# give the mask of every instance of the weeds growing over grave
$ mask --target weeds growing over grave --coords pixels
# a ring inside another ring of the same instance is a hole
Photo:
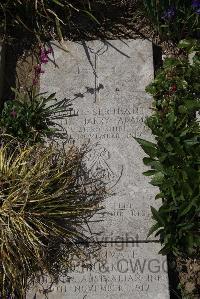
[[[55,98],[55,94],[51,94],[50,96],[46,96],[46,94],[36,94],[36,88],[33,87],[30,91],[24,92],[20,92],[14,89],[15,95],[15,99],[6,101],[3,108],[1,113],[0,124],[0,131],[3,136],[4,134],[4,140],[10,136],[23,143],[28,142],[32,144],[40,142],[43,142],[45,138],[49,138],[54,136],[59,136],[59,127],[56,128],[56,123],[62,112],[62,117],[67,117],[68,113],[71,108],[71,104],[67,100],[59,101]]]
[[[100,209],[100,205],[106,194],[104,185],[98,175],[90,175],[90,171],[86,169],[83,159],[87,152],[86,148],[79,149],[72,147],[66,151],[61,149],[47,148],[40,146],[24,146],[18,145],[14,151],[11,151],[12,146],[8,144],[0,147],[0,296],[4,298],[9,294],[13,298],[23,298],[27,285],[28,280],[37,276],[47,274],[54,277],[59,276],[59,272],[63,265],[67,269],[73,259],[69,259],[69,254],[76,255],[79,259],[84,253],[83,249],[79,247],[78,242],[88,241],[85,232],[82,228],[89,220],[92,215]]]
[[[27,34],[34,36],[39,40],[49,38],[47,39],[57,38],[61,40],[63,39],[63,32],[66,27],[72,27],[76,26],[72,18],[72,15],[81,16],[85,16],[93,21],[97,21],[91,12],[91,8],[90,1],[80,0],[82,1],[62,0],[50,0],[52,1],[44,0],[40,1],[34,0],[29,0],[23,1],[19,0],[10,1],[0,1],[0,30],[3,35],[12,36],[19,36]]]
[[[148,156],[143,159],[145,165],[150,166],[151,170],[143,173],[148,176],[153,176],[151,184],[160,187],[160,192],[155,199],[162,199],[162,206],[157,210],[152,207],[152,214],[156,223],[151,229],[150,234],[155,233],[160,236],[163,246],[162,253],[167,253],[171,252],[177,255],[182,254],[186,255],[194,253],[200,245],[200,159],[200,126],[195,114],[200,110],[200,86],[199,82],[200,72],[200,43],[195,40],[184,40],[180,42],[179,47],[183,48],[194,55],[192,62],[187,59],[166,58],[163,68],[159,70],[153,83],[149,85],[146,89],[154,98],[154,104],[153,106],[154,114],[148,118],[146,122],[154,135],[156,140],[156,144],[140,139],[136,139]]]

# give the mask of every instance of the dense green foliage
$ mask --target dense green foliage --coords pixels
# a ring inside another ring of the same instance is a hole
[[[72,105],[65,100],[61,101],[57,101],[55,98],[55,94],[45,97],[45,94],[36,94],[34,87],[30,92],[21,93],[21,92],[15,91],[15,99],[11,100],[5,102],[1,113],[0,124],[0,130],[2,135],[9,135],[16,138],[20,142],[28,142],[32,144],[44,141],[44,138],[49,138],[56,135],[59,135],[59,129],[55,127],[57,118],[59,118],[59,115],[62,111],[62,117],[68,116],[68,111]]]
[[[182,40],[179,46],[191,52],[196,50],[192,61],[185,59],[166,58],[163,68],[159,70],[153,83],[149,85],[146,89],[154,98],[153,115],[148,118],[146,122],[155,137],[156,144],[140,139],[136,139],[149,156],[144,158],[144,163],[152,168],[143,174],[152,176],[151,184],[160,187],[160,192],[156,197],[156,199],[162,198],[162,204],[158,211],[152,207],[152,213],[156,223],[152,228],[150,233],[157,232],[163,244],[163,253],[173,252],[175,254],[186,253],[192,253],[200,244],[200,127],[196,117],[196,113],[200,108],[200,57],[199,46],[197,42]]]
[[[169,38],[178,41],[186,37],[191,36],[196,37],[200,28],[200,1],[196,0],[192,1],[193,0],[177,0],[173,1],[169,0],[159,0],[161,1],[153,0],[146,0],[142,2],[144,4],[142,12],[146,12],[147,17],[149,18],[152,24],[161,37],[165,38]]]
[[[100,204],[105,196],[105,188],[103,183],[99,177],[90,174],[83,162],[83,158],[87,152],[85,147],[79,150],[73,146],[67,150],[51,148],[47,148],[40,146],[23,146],[19,145],[14,151],[10,152],[11,146],[1,146],[0,151],[0,298],[23,298],[29,278],[33,279],[39,275],[49,274],[54,279],[60,276],[62,268],[67,269],[73,261],[74,255],[81,259],[85,252],[83,246],[80,246],[80,241],[85,242],[89,240],[86,236],[86,226],[84,230],[82,226],[89,222],[94,213],[100,209]]]

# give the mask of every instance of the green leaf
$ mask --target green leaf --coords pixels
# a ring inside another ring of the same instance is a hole
[[[60,1],[56,0],[53,0],[51,1],[62,7],[64,7],[64,3],[63,5]]]
[[[54,100],[57,101],[56,97],[55,99],[56,93],[53,93],[49,95],[46,99],[46,101]]]
[[[178,59],[174,58],[166,58],[164,62],[164,67],[166,67],[166,68],[179,65],[181,63]]]
[[[147,238],[149,238],[149,236],[150,236],[161,227],[159,223],[156,223],[156,224],[152,226],[148,233]]]
[[[200,197],[194,197],[192,201],[191,199],[191,202],[188,203],[186,207],[185,206],[185,202],[184,205],[183,204],[181,208],[180,206],[180,211],[181,211],[179,215],[182,216],[186,215],[193,207],[196,207],[196,204],[199,198]]]
[[[164,221],[157,210],[153,207],[151,205],[151,211],[154,219],[158,222],[160,226],[158,227],[164,227],[165,226],[165,222]]]
[[[155,144],[153,143],[140,138],[134,138],[140,145],[146,154],[147,154],[152,158],[156,157],[157,153],[157,149]]]
[[[188,84],[186,80],[179,80],[178,85],[179,88],[186,89],[188,86]]]
[[[143,159],[143,163],[147,166],[150,166],[152,162],[156,161],[154,160],[153,159],[148,157],[144,157]]]
[[[155,174],[157,172],[154,170],[150,170],[143,172],[143,175],[147,176],[151,176]]]
[[[200,101],[194,100],[188,100],[184,102],[184,106],[185,105],[187,109],[192,110],[199,110],[200,108]]]
[[[167,245],[163,247],[159,252],[159,254],[166,255],[171,251],[169,247]]]
[[[190,53],[196,49],[198,48],[198,44],[197,40],[190,38],[186,39],[184,39],[179,42],[178,47],[182,49],[184,49],[188,51]]]
[[[188,230],[187,231],[194,227],[194,224],[183,223],[179,224],[176,226],[184,230]]]
[[[152,184],[154,186],[158,186],[162,185],[164,177],[164,174],[161,172],[157,172],[154,176],[150,182],[150,184]]]
[[[184,143],[188,145],[189,146],[198,145],[199,143],[198,137],[195,137],[191,139],[184,140]]]
[[[186,114],[188,112],[187,108],[183,105],[181,105],[178,107],[178,111],[182,114]]]
[[[193,63],[197,65],[200,65],[200,55],[195,55],[193,58]],[[198,82],[197,85],[199,85]],[[198,90],[197,87],[196,90]]]
[[[159,161],[155,160],[151,162],[150,161],[148,165],[152,167],[153,170],[159,171],[163,171],[163,167],[161,163]]]
[[[90,19],[91,19],[96,22],[96,23],[100,25],[100,22],[95,18],[97,17],[93,17],[95,16],[89,12],[90,11],[84,10],[82,11],[90,17]]]
[[[167,114],[167,119],[169,123],[170,128],[171,127],[175,125],[174,124],[177,118],[176,117],[174,113],[175,112],[172,112]]]
[[[63,37],[61,29],[60,23],[58,19],[59,18],[55,18],[56,28],[59,39],[61,42],[63,39]]]
[[[165,206],[161,206],[160,209],[161,212],[164,212],[167,213],[165,212],[169,213],[167,212],[177,211],[177,207],[172,205],[169,205]]]
[[[155,85],[153,84],[151,84],[145,88],[145,91],[150,94],[153,95],[155,95],[157,93],[157,89]]]
[[[161,192],[159,193],[155,196],[155,199],[159,199],[164,197],[164,193]]]

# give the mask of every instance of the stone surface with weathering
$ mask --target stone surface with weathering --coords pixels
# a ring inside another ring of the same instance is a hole
[[[109,244],[100,250],[98,255],[95,260],[91,261],[91,267],[84,265],[80,265],[67,275],[69,277],[63,277],[61,282],[56,285],[53,284],[49,289],[49,281],[45,279],[41,280],[40,284],[35,286],[27,295],[27,299],[46,299],[45,294],[48,294],[48,299],[135,299],[169,299],[167,264],[166,257],[156,254],[160,249],[160,244]]]
[[[149,185],[149,178],[144,177],[142,172],[146,170],[143,164],[142,159],[145,155],[133,137],[138,137],[152,140],[150,132],[144,123],[145,119],[151,112],[151,99],[145,92],[145,88],[153,78],[153,63],[152,44],[145,40],[110,40],[108,41],[73,42],[66,42],[64,51],[57,45],[53,45],[54,57],[54,63],[49,62],[45,68],[45,72],[41,77],[41,91],[56,92],[59,100],[65,99],[72,102],[73,108],[70,113],[73,117],[61,119],[60,123],[67,132],[69,144],[75,142],[79,145],[89,140],[93,149],[90,153],[87,160],[88,167],[95,171],[100,168],[104,168],[104,178],[108,182],[113,194],[105,202],[105,214],[96,216],[93,220],[102,220],[91,225],[92,232],[100,234],[96,238],[102,241],[120,238],[125,241],[137,239],[144,240],[152,223],[150,205],[155,205],[154,198],[157,190]]]
[[[49,287],[50,283],[49,279],[45,279],[31,288],[27,295],[27,299],[45,299],[47,294],[49,299],[147,299],[169,299],[169,288],[166,257],[159,255],[160,245],[154,242],[145,243],[144,240],[152,223],[150,209],[150,205],[155,205],[154,197],[158,190],[149,185],[148,179],[141,174],[146,170],[141,160],[145,155],[133,137],[153,139],[150,132],[144,123],[145,119],[151,112],[151,99],[145,92],[145,87],[153,78],[153,64],[152,45],[148,41],[136,40],[116,41],[66,42],[64,51],[57,45],[53,45],[54,54],[52,58],[54,62],[47,65],[44,74],[41,79],[41,91],[56,92],[59,100],[65,99],[73,103],[73,108],[68,114],[75,116],[57,120],[67,134],[66,146],[75,142],[78,145],[89,142],[92,149],[89,153],[86,160],[88,167],[94,171],[104,168],[104,178],[113,194],[105,202],[105,214],[96,216],[93,220],[101,220],[101,222],[91,224],[89,229],[96,234],[97,240],[103,242],[96,255],[83,264],[73,259],[74,265],[68,272],[68,277],[62,277],[62,281]]]

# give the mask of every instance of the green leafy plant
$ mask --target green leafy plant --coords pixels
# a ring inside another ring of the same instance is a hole
[[[5,298],[9,294],[10,298],[23,298],[26,290],[28,281],[39,275],[47,274],[53,277],[59,276],[59,272],[63,265],[66,270],[69,266],[73,258],[69,259],[69,255],[76,255],[79,259],[84,253],[83,248],[79,248],[79,242],[88,242],[89,237],[86,237],[86,225],[94,214],[101,209],[101,203],[106,195],[105,186],[99,176],[91,175],[89,170],[85,167],[84,158],[87,153],[87,149],[82,147],[81,151],[74,147],[64,150],[52,148],[46,148],[40,145],[30,147],[18,145],[14,152],[10,150],[11,146],[8,144],[5,146],[1,146],[0,151],[0,294],[1,298]]]
[[[199,42],[192,40],[184,40],[180,42],[179,47],[183,48],[189,52],[195,51],[190,58],[184,59],[167,58],[164,63],[163,68],[159,70],[154,81],[146,89],[154,98],[153,108],[154,114],[147,119],[146,123],[155,137],[155,143],[136,138],[148,156],[144,158],[144,164],[152,168],[143,174],[149,176],[153,176],[151,184],[160,188],[160,192],[155,199],[162,199],[162,206],[157,210],[152,207],[152,215],[156,223],[150,230],[150,234],[155,233],[160,236],[163,246],[162,253],[186,254],[190,254],[195,251],[200,244],[200,135],[200,127],[197,118],[197,114],[200,108],[200,86],[199,82],[200,72],[200,61]]]
[[[36,94],[35,88],[31,89],[33,90],[23,93],[15,90],[15,100],[10,100],[5,102],[1,113],[0,126],[0,130],[2,135],[7,136],[9,135],[16,138],[18,141],[23,142],[35,143],[44,141],[45,138],[49,138],[56,135],[59,135],[59,127],[55,128],[56,126],[56,120],[60,117],[60,113],[62,113],[62,117],[70,115],[69,112],[71,108],[71,104],[64,99],[63,101],[57,101],[54,94],[49,95],[51,96],[46,96],[46,94]]]
[[[178,0],[174,1],[168,0],[144,0],[142,7],[142,13],[146,14],[146,15],[150,20],[155,29],[159,33],[162,38],[169,38],[174,40],[179,41],[184,38],[191,36],[192,37],[197,37],[197,34],[200,28],[199,16],[200,14],[200,2],[197,0],[186,1]]]

